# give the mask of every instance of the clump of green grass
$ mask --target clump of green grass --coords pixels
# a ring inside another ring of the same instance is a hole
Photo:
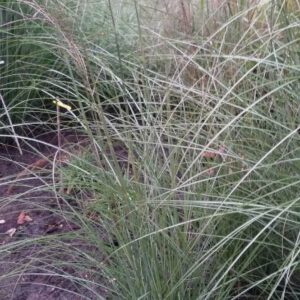
[[[256,299],[298,299],[300,291],[298,287],[299,275],[299,195],[297,187],[299,182],[299,103],[297,94],[299,77],[298,5],[291,10],[289,2],[271,1],[250,6],[231,1],[221,6],[216,14],[211,14],[210,2],[191,3],[200,11],[193,16],[186,2],[174,11],[172,6],[153,7],[147,2],[133,1],[122,7],[113,1],[95,3],[70,1],[67,5],[60,1],[54,3],[22,1],[13,11],[20,20],[22,27],[12,26],[13,34],[9,35],[5,28],[7,53],[16,58],[17,45],[24,40],[30,40],[39,54],[34,75],[27,78],[37,86],[26,89],[22,85],[19,91],[27,94],[24,100],[56,98],[71,103],[73,110],[62,119],[62,128],[70,127],[83,132],[90,138],[91,147],[71,159],[70,164],[60,169],[62,181],[51,187],[69,208],[58,212],[77,224],[80,230],[74,234],[88,247],[76,249],[80,252],[80,268],[70,261],[75,270],[92,268],[100,277],[94,277],[97,285],[102,280],[113,299],[240,299],[244,297]],[[2,96],[10,101],[8,107],[13,107],[22,94],[11,94],[14,88],[8,88]],[[21,47],[25,73],[31,69],[28,59],[34,59]],[[66,235],[56,236],[67,254],[69,245]],[[19,72],[13,65],[6,65],[7,71],[17,77]],[[40,122],[35,110],[42,107],[33,103],[29,111]],[[55,128],[54,112],[48,113],[50,125]],[[51,239],[42,239],[46,253]],[[175,18],[179,14],[177,26],[170,27]],[[66,16],[67,27],[62,24],[62,16]],[[11,12],[5,2],[1,8]],[[119,163],[121,151],[124,161]],[[44,60],[46,52],[50,59]]]

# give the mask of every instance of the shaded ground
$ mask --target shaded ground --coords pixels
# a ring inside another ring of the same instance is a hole
[[[45,145],[22,145],[23,152],[22,156],[14,146],[0,145],[0,223],[0,243],[2,248],[0,262],[0,299],[25,300],[62,299],[66,300],[97,299],[105,294],[105,290],[98,287],[91,286],[91,274],[82,273],[75,276],[90,279],[85,289],[81,284],[76,284],[76,280],[72,279],[74,269],[68,264],[58,270],[55,264],[58,260],[65,262],[75,260],[75,256],[57,251],[59,246],[53,237],[53,247],[43,247],[40,237],[47,237],[47,242],[51,244],[51,238],[58,234],[69,232],[76,232],[80,229],[57,212],[63,208],[63,204],[52,189],[53,178],[50,172],[43,172],[39,170],[29,169],[25,175],[19,178],[18,174],[30,166],[35,164],[43,155],[51,160],[43,167],[52,170],[51,159],[55,153],[56,149]],[[64,140],[73,144],[82,141],[82,137],[71,135],[65,135]],[[58,139],[52,134],[41,139],[56,146]],[[29,217],[27,221],[20,222],[20,213]],[[80,241],[72,240],[69,245],[73,247],[76,243],[80,245]],[[11,181],[17,178],[19,183],[12,186]],[[38,150],[33,152],[32,148]],[[33,240],[38,238],[39,242]]]

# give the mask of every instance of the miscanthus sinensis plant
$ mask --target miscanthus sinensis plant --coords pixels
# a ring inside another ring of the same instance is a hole
[[[58,98],[73,108],[62,114],[61,127],[85,132],[92,144],[61,170],[61,182],[44,187],[56,191],[69,208],[58,212],[78,225],[80,230],[55,237],[63,254],[75,250],[69,247],[70,236],[81,241],[86,247],[77,247],[73,259],[68,262],[73,271],[65,276],[96,293],[101,284],[114,299],[299,299],[299,265],[299,153],[299,20],[300,4],[296,1],[164,1],[155,3],[148,1],[20,1],[1,1],[2,24],[1,57],[6,63],[0,67],[2,74],[1,94],[8,108],[1,115],[9,114],[18,133],[13,133],[7,118],[2,121],[3,137],[14,136],[27,141],[24,129],[39,123],[53,131],[57,128],[52,100]],[[40,244],[45,253],[51,250],[52,238],[41,237]],[[83,270],[90,270],[94,275],[85,280],[79,277]],[[63,264],[60,260],[54,273],[60,274]],[[68,193],[58,188],[67,187]]]

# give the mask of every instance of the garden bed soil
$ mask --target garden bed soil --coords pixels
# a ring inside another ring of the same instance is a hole
[[[63,268],[64,276],[56,276],[56,272],[51,273],[51,266],[46,266],[38,253],[47,254],[40,247],[44,247],[38,243],[27,242],[34,239],[79,230],[78,225],[71,224],[61,214],[55,213],[59,209],[63,209],[63,203],[59,203],[54,191],[50,189],[52,177],[49,171],[43,175],[39,169],[36,177],[33,166],[42,158],[54,157],[57,144],[57,136],[53,133],[40,137],[41,142],[51,142],[52,146],[41,143],[27,143],[22,145],[23,154],[21,155],[15,146],[0,144],[0,243],[2,248],[0,270],[0,299],[21,300],[66,300],[99,299],[96,294],[105,297],[105,290],[98,289],[97,293],[90,292],[68,278],[75,276],[80,276],[80,274],[73,274],[74,270],[70,267]],[[73,134],[65,134],[63,138],[71,144],[81,143],[84,138]],[[51,161],[42,168],[51,169]],[[24,170],[28,170],[27,174],[18,177]],[[73,257],[65,257],[66,262]],[[18,178],[18,183],[11,182]]]

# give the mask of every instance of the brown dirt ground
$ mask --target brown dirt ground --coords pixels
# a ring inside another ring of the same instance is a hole
[[[22,145],[23,155],[21,155],[16,148],[10,145],[4,145],[0,143],[0,220],[4,220],[5,224],[0,224],[0,250],[2,247],[0,262],[0,299],[21,300],[66,300],[97,299],[105,298],[105,290],[97,285],[84,288],[74,280],[69,279],[76,271],[70,265],[58,270],[52,264],[55,257],[55,239],[53,249],[43,247],[42,243],[27,242],[31,239],[69,232],[74,232],[80,229],[55,212],[61,205],[49,187],[52,179],[49,172],[40,173],[35,177],[35,171],[28,172],[27,176],[19,178],[19,184],[13,188],[9,195],[7,195],[10,180],[14,180],[21,171],[41,158],[41,154],[50,157],[55,153],[55,149],[41,144]],[[22,224],[17,224],[18,217],[23,210],[33,221]],[[57,140],[54,134],[45,135],[40,139],[56,146]],[[66,134],[63,138],[73,144],[81,141],[82,137]],[[74,259],[70,254],[59,254],[61,260],[66,261]],[[11,238],[6,232],[13,228],[17,230]],[[49,260],[44,258],[49,255]],[[48,167],[52,168],[50,163]]]

